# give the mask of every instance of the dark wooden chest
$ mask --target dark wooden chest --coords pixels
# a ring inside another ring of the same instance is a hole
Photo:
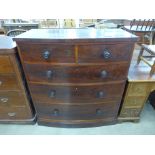
[[[122,30],[116,29],[111,30],[79,29],[39,29],[35,30],[31,30],[18,36],[14,39],[17,43],[19,48],[19,52],[22,63],[35,108],[36,108],[38,120],[38,124],[51,126],[68,127],[83,127],[98,126],[106,124],[113,124],[116,122],[122,96],[124,89],[134,45],[137,39],[137,37]]]

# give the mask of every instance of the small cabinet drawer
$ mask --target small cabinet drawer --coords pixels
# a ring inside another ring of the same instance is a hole
[[[129,98],[129,96],[125,98],[123,105],[125,107],[143,107],[143,106],[145,103],[147,99],[146,97],[136,96],[137,97],[131,96]]]
[[[32,119],[33,117],[33,116],[29,108],[21,107],[6,107],[8,108],[4,107],[0,107],[0,122],[1,120],[4,121],[8,120],[12,121],[10,120],[15,121],[21,120]]]
[[[15,90],[20,89],[19,83],[18,82],[16,78],[16,75],[14,74],[6,74],[8,75],[4,74],[6,75],[2,74],[2,76],[0,73],[0,90]]]
[[[20,50],[22,57],[24,61],[41,62],[61,63],[73,63],[75,60],[75,56],[74,52],[75,50],[73,45],[55,44],[21,44],[23,45],[19,45]]]
[[[141,110],[141,108],[122,108],[119,116],[120,117],[130,118],[135,117],[139,117]]]
[[[106,102],[110,100],[115,100],[120,101],[124,88],[124,83],[119,83],[115,84],[109,84],[90,86],[58,86],[42,85],[30,84],[30,88],[32,93],[33,100],[36,102],[41,102],[49,104],[55,104],[55,103],[59,104],[64,103],[69,104],[87,104],[99,102],[101,103]]]
[[[0,73],[5,73],[3,74],[8,73],[6,74],[10,73],[14,73],[14,71],[13,64],[12,64],[10,59],[9,56],[0,56]]]
[[[37,112],[39,115],[39,117],[43,117],[42,116],[51,118],[56,119],[61,119],[65,120],[74,119],[92,119],[112,117],[116,117],[118,112],[118,108],[117,107],[119,103],[116,103],[110,102],[108,103],[92,105],[86,105],[88,106],[83,105],[81,106],[71,105],[51,105],[47,106],[43,103],[36,103],[36,108]]]
[[[150,90],[150,86],[149,83],[147,83],[143,82],[145,83],[139,82],[140,83],[136,82],[138,83],[132,82],[131,81],[128,87],[127,94],[129,96],[136,96],[134,97],[141,96],[146,96]]]
[[[109,65],[102,65],[88,66],[84,65],[72,66],[52,65],[48,64],[50,65],[32,64],[34,65],[29,64],[25,64],[25,69],[27,73],[28,79],[29,81],[46,82],[54,82],[60,83],[58,82],[67,83],[74,83],[81,82],[79,83],[103,82],[121,80],[126,80],[126,77],[128,69],[129,64],[127,63],[119,63],[121,64]]]
[[[96,63],[111,62],[128,61],[129,61],[132,55],[132,51],[133,45],[131,44],[126,43],[126,44],[117,43],[115,44],[103,44],[94,45],[96,44],[84,45],[79,45],[78,48],[78,62],[85,63]]]
[[[26,100],[25,96],[21,93],[14,91],[7,91],[1,92],[0,90],[0,107],[6,107],[10,106],[15,107],[24,107],[28,104],[26,104]]]

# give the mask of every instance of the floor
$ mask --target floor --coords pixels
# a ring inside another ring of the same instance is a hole
[[[111,135],[154,135],[155,133],[155,111],[150,104],[147,103],[145,106],[143,111],[141,115],[141,119],[140,122],[136,123],[130,122],[124,122],[119,124],[106,126],[89,128],[61,128],[49,127],[34,125],[5,125],[0,124],[0,135],[108,135],[106,134]]]

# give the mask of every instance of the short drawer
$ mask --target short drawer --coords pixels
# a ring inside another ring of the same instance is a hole
[[[147,96],[149,91],[150,91],[150,87],[149,83],[145,82],[147,83],[143,82],[136,82],[138,83],[134,82],[130,82],[128,86],[127,95],[130,96],[136,96],[134,97],[139,96]]]
[[[101,44],[95,45],[97,44],[83,45],[79,45],[78,48],[78,62],[85,63],[101,63],[106,62],[125,61],[129,61],[132,55],[133,45],[134,44],[124,43],[117,43],[115,44]]]
[[[122,108],[120,113],[119,117],[126,117],[130,118],[135,117],[139,117],[140,113],[142,109],[140,108]]]
[[[74,105],[53,105],[47,106],[43,103],[35,104],[37,105],[36,108],[38,116],[38,117],[42,116],[51,118],[52,119],[61,119],[65,120],[74,119],[92,119],[103,118],[112,117],[116,117],[118,112],[118,107],[119,103],[111,102],[107,103],[102,104],[78,106]]]
[[[129,98],[129,96],[125,98],[123,105],[125,107],[143,107],[143,106],[145,103],[147,99],[146,97],[136,96],[137,97],[130,96]]]
[[[10,106],[15,107],[24,107],[28,104],[25,102],[27,102],[24,95],[20,92],[14,91],[0,91],[0,107],[6,107]]]
[[[6,74],[8,75],[4,74],[0,74],[0,90],[15,90],[20,89],[20,87],[15,74]]]
[[[0,107],[0,121],[10,120],[14,121],[18,120],[16,121],[20,120],[31,119],[33,118],[33,116],[29,108],[17,107],[6,107],[8,108],[4,107]]]
[[[13,64],[12,64],[10,59],[9,56],[0,56],[0,73],[14,73],[14,71]]]
[[[119,63],[108,65],[98,65],[92,66],[80,65],[76,66],[54,65],[47,64],[49,65],[33,64],[26,64],[27,63],[24,64],[27,75],[29,81],[46,82],[54,82],[60,83],[58,82],[67,83],[74,83],[81,82],[79,83],[103,82],[121,80],[126,80],[128,69],[129,64],[127,63]]]
[[[68,104],[82,104],[99,103],[106,102],[110,100],[115,100],[120,101],[121,99],[124,88],[124,83],[120,82],[122,83],[113,84],[109,84],[88,86],[57,86],[51,85],[53,86],[47,85],[29,84],[32,95],[34,101],[36,102],[40,102],[50,104],[59,104],[63,103]]]
[[[75,56],[74,52],[75,50],[73,45],[55,44],[21,44],[23,45],[19,45],[20,50],[22,57],[24,61],[37,62],[43,62],[60,63],[73,63],[75,60]]]

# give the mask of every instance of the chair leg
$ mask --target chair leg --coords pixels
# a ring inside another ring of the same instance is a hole
[[[151,76],[154,74],[155,70],[155,60],[154,63],[151,68],[150,75]]]
[[[137,61],[137,66],[139,64],[141,60],[141,56],[143,55],[144,49],[145,48],[141,47],[140,53],[139,53]]]

